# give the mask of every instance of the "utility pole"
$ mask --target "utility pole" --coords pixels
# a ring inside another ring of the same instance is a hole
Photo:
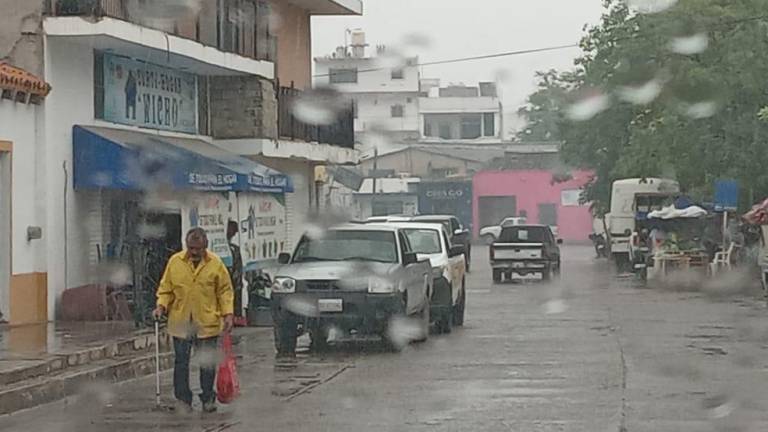
[[[374,207],[377,192],[376,189],[376,181],[378,174],[378,167],[377,163],[378,157],[378,148],[374,147],[373,169],[372,182],[371,210],[371,216],[375,216],[373,211],[375,206]]]

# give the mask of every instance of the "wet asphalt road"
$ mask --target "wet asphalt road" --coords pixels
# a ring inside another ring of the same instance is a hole
[[[243,394],[238,401],[214,415],[180,417],[154,407],[154,379],[148,378],[116,386],[99,386],[83,390],[83,396],[0,419],[1,431],[254,431],[500,431],[633,431],[767,431],[768,423],[768,314],[754,293],[742,291],[745,281],[732,277],[705,289],[697,287],[683,291],[655,286],[642,287],[612,275],[606,262],[593,260],[590,247],[565,247],[563,279],[554,284],[493,285],[485,251],[478,248],[472,273],[468,281],[467,325],[449,335],[433,335],[427,343],[415,345],[398,354],[381,351],[376,344],[345,346],[325,354],[301,353],[295,361],[275,362],[269,330],[257,329],[240,330],[239,368]],[[170,391],[170,376],[166,372],[162,383],[166,396]]]

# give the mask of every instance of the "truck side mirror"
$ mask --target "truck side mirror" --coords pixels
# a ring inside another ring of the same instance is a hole
[[[455,257],[466,253],[465,248],[463,245],[452,245],[449,251],[449,257]]]
[[[403,266],[407,266],[418,262],[418,258],[416,253],[410,252],[403,254]]]
[[[278,263],[284,265],[289,263],[291,258],[291,255],[287,253],[280,253],[278,256]]]
[[[558,245],[562,245],[563,243],[563,239],[557,239],[557,243]]]

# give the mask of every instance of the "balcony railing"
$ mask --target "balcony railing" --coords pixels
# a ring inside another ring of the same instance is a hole
[[[190,39],[223,51],[238,54],[252,59],[276,62],[277,39],[270,28],[271,7],[267,2],[260,0],[227,0],[215,6],[216,10],[204,11],[210,15],[203,19],[203,10],[199,13],[184,13],[184,2],[177,0],[46,0],[46,11],[49,16],[84,16],[116,18]],[[153,7],[162,12],[164,16],[152,16]]]
[[[300,99],[302,92],[297,89],[289,87],[278,87],[278,130],[281,138],[326,144],[347,148],[354,148],[354,106],[350,103],[348,107],[339,111],[335,122],[327,125],[317,125],[305,123],[296,118],[293,113],[294,104]]]

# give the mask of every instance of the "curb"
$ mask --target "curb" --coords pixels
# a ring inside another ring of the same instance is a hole
[[[61,373],[68,369],[86,365],[99,361],[121,357],[130,356],[151,351],[155,344],[153,332],[139,335],[98,346],[68,353],[53,354],[50,358],[40,360],[40,362],[31,366],[25,366],[0,372],[0,386],[6,386],[39,377]],[[161,349],[169,346],[169,336],[163,332],[160,336],[160,345]]]
[[[86,386],[95,382],[110,384],[116,383],[153,374],[155,370],[155,356],[153,354],[125,360],[112,359],[102,360],[104,364],[87,368],[83,367],[79,370],[67,371],[59,375],[42,378],[36,382],[0,392],[0,415],[5,415],[72,396],[83,390]],[[170,369],[173,365],[174,354],[170,352],[160,354],[160,370]]]

